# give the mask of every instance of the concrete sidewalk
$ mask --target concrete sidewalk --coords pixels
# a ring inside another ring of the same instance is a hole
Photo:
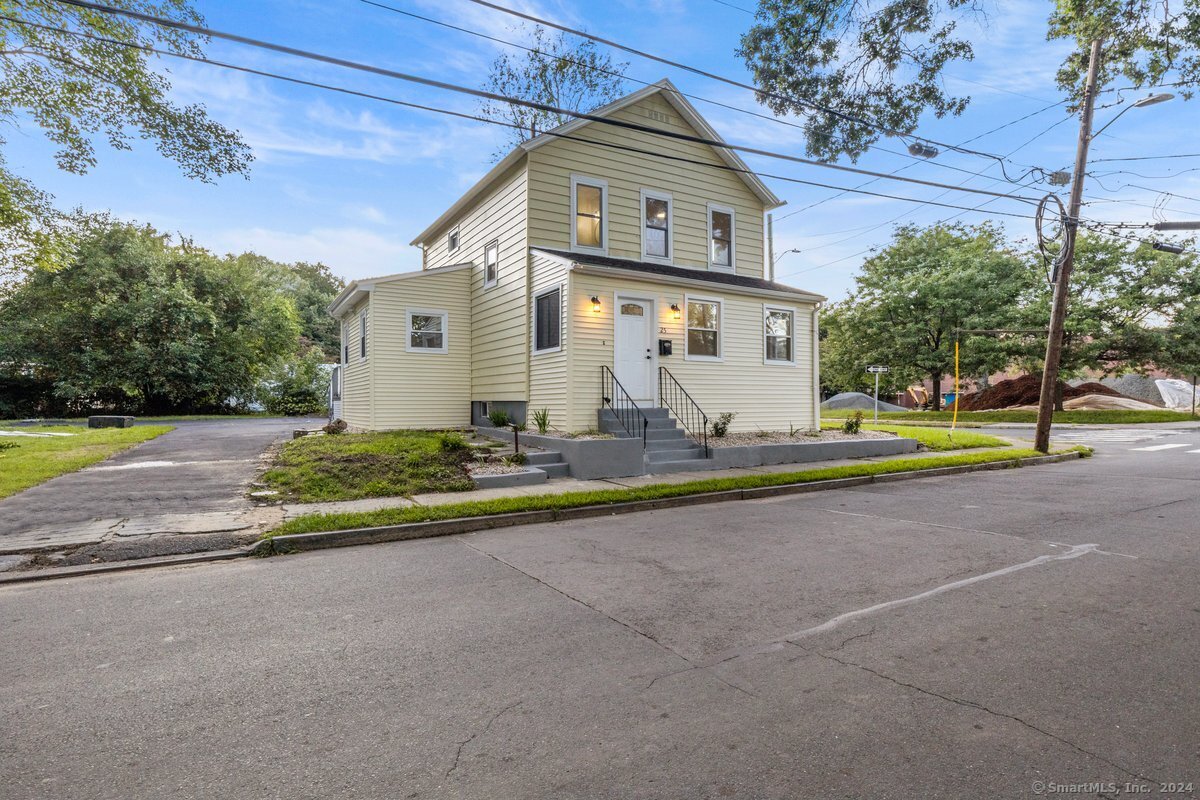
[[[461,492],[419,494],[408,497],[387,497],[319,503],[284,503],[282,509],[284,519],[290,519],[309,514],[349,513],[418,506],[438,506],[464,502],[618,489],[664,484],[681,484],[714,479],[807,471],[845,466],[866,462],[883,462],[901,459],[918,459],[965,453],[978,453],[1014,449],[1028,445],[1025,441],[1014,438],[1011,448],[977,448],[955,451],[930,451],[857,459],[844,459],[694,472],[667,473],[595,480],[581,480],[562,478],[531,486],[484,489]]]

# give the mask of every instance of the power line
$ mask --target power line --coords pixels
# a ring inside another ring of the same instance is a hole
[[[809,159],[657,128],[636,123],[581,112],[468,87],[300,49],[129,10],[117,8],[83,0],[53,0],[59,3],[126,17],[161,26],[277,52],[297,57],[467,95],[616,127],[731,151],[740,152],[797,163],[932,187],[1013,199],[1032,204],[1037,202],[1036,198],[972,189],[913,178],[900,178],[868,170]]]
[[[1090,163],[1116,162],[1178,159],[1193,158],[1200,158],[1200,153],[1193,153],[1189,154],[1176,154],[1153,156],[1091,159]]]
[[[765,96],[822,112],[846,121],[873,128],[891,136],[925,142],[959,152],[1002,161],[1002,157],[990,153],[962,148],[915,134],[902,132],[819,104],[809,100],[762,89],[749,84],[660,56],[542,18],[484,0],[466,0],[471,3],[583,38],[644,58]],[[76,0],[57,0],[57,2],[73,2]]]
[[[86,33],[69,30],[0,15],[0,19],[31,27],[57,32],[104,43],[186,60],[297,84],[438,114],[520,130],[519,125],[446,109],[414,103],[314,81],[302,79],[189,54],[172,52],[151,46],[121,41]],[[796,178],[693,159],[625,145],[588,139],[547,130],[546,134],[553,137],[661,159],[826,189],[841,190],[845,188]],[[847,189],[861,194],[887,199],[936,205],[946,208],[972,210],[961,206],[881,193]],[[992,212],[1000,215],[1033,220],[1031,215],[1008,212]],[[998,194],[992,199],[1011,198],[1011,196]]]
[[[515,48],[531,53],[541,53],[539,49],[430,17],[373,0],[359,0],[364,4],[498,44]],[[776,116],[772,116],[676,89],[677,93],[686,98],[803,131],[805,126]],[[559,55],[556,60],[621,80],[649,86],[654,83],[565,56]],[[954,165],[930,162],[923,158],[903,151],[891,149],[877,145],[871,145],[871,149],[881,152],[910,159],[915,163],[930,163],[938,167],[960,172],[971,171]]]
[[[751,10],[735,4],[728,2],[725,0],[712,0],[712,2],[744,13],[749,15],[754,16],[755,12]]]

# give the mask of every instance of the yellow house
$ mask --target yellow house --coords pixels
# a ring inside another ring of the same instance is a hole
[[[817,310],[824,297],[772,281],[764,233],[765,214],[783,203],[728,148],[656,135],[620,123],[666,130],[719,143],[718,134],[666,79],[591,113],[619,124],[578,119],[519,145],[413,241],[423,253],[423,270],[352,282],[329,308],[342,325],[341,418],[363,429],[486,426],[489,412],[503,410],[519,422],[546,408],[552,428],[569,433],[600,427],[633,435],[678,421],[694,435],[703,419],[734,412],[732,430],[786,430],[819,426]]]

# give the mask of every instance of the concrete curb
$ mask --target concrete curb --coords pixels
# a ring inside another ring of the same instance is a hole
[[[268,540],[271,554],[281,555],[320,549],[445,536],[520,525],[562,521],[737,500],[747,500],[852,487],[876,483],[886,483],[925,477],[935,477],[1057,463],[1082,458],[1082,453],[1074,452],[985,463],[917,470],[874,476],[866,476],[695,494],[667,498],[564,509],[543,510],[376,527],[278,536]]]
[[[235,559],[255,555],[271,555],[272,551],[267,541],[263,540],[241,548],[110,562],[0,574],[0,587],[15,584],[38,582],[58,579],[89,576],[159,567],[178,566]]]

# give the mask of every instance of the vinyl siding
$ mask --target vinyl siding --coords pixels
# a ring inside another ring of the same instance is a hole
[[[461,270],[422,274],[376,283],[371,298],[373,331],[368,342],[370,353],[368,365],[373,374],[374,415],[371,427],[375,429],[464,427],[470,424],[471,358],[471,308],[469,288],[472,270]],[[446,335],[447,353],[407,351],[407,312],[411,310],[444,311],[448,314]]]
[[[525,165],[521,163],[495,181],[493,187],[459,217],[433,232],[423,246],[424,268],[429,269],[468,262],[473,265],[470,276],[472,366],[470,373],[473,400],[526,400],[528,387],[528,337],[525,313],[528,303],[528,260],[526,214],[527,186]],[[487,243],[499,241],[498,281],[495,286],[484,288],[484,253]],[[447,248],[447,233],[455,227],[459,228],[459,247],[451,253]]]
[[[569,430],[568,409],[571,392],[568,368],[571,343],[571,326],[572,310],[568,302],[567,269],[562,262],[535,254],[531,255],[533,282],[527,318],[532,338],[533,298],[544,290],[560,286],[562,303],[561,316],[562,323],[561,346],[557,352],[533,353],[530,358],[529,423],[532,428],[532,412],[544,408],[549,411],[551,427],[560,430]]]
[[[529,240],[531,245],[570,249],[570,175],[574,173],[608,181],[609,189],[609,256],[642,259],[640,189],[660,190],[672,194],[674,265],[708,269],[708,202],[735,208],[735,260],[737,274],[763,277],[764,205],[736,173],[720,169],[725,164],[710,147],[594,123],[575,133],[578,137],[687,158],[713,167],[686,163],[564,139],[545,144],[529,154]],[[612,118],[699,136],[660,95],[653,95],[614,114]],[[670,121],[648,115],[665,115]]]
[[[372,427],[371,412],[370,367],[371,337],[368,338],[368,358],[365,362],[359,356],[360,350],[361,330],[360,326],[361,312],[369,308],[369,300],[363,300],[347,312],[344,317],[349,347],[349,360],[344,366],[343,389],[341,405],[341,418],[349,425],[356,428],[368,429]],[[368,322],[368,333],[370,333],[370,322]]]
[[[692,396],[710,419],[727,410],[738,413],[731,426],[732,431],[779,430],[813,427],[816,423],[813,400],[813,305],[779,298],[748,295],[715,286],[711,289],[685,288],[632,280],[571,273],[570,307],[574,313],[570,367],[574,392],[569,424],[574,431],[594,427],[600,389],[599,366],[613,366],[613,294],[618,291],[656,298],[658,337],[673,341],[673,355],[656,359],[659,366],[666,367]],[[721,327],[723,360],[715,363],[685,360],[686,312],[685,295],[723,300],[723,317]],[[764,305],[795,309],[794,340],[795,365],[765,364]],[[590,296],[597,295],[604,301],[599,315],[591,311]],[[676,302],[681,307],[681,320],[675,320],[669,306]]]

